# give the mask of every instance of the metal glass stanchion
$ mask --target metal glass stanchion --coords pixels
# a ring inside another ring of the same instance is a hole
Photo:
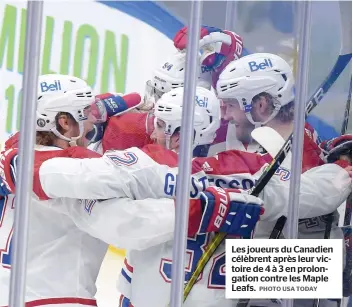
[[[42,25],[43,5],[43,1],[28,1],[24,63],[23,82],[23,93],[22,97],[19,148],[19,173],[17,183],[16,181],[17,191],[15,201],[14,234],[12,239],[11,252],[11,275],[9,295],[9,307],[23,307],[25,298],[26,282],[27,252],[28,235],[31,195],[33,180],[34,147],[35,141],[35,128],[38,80]]]
[[[188,219],[190,192],[190,181],[192,153],[192,143],[195,101],[196,86],[197,78],[199,71],[199,43],[202,9],[202,1],[192,1],[190,17],[188,28],[188,40],[186,60],[185,80],[181,128],[181,139],[179,157],[179,175],[177,180],[176,207],[176,211],[174,235],[172,259],[173,259],[172,271],[171,294],[170,307],[182,307],[185,272],[185,259]]]

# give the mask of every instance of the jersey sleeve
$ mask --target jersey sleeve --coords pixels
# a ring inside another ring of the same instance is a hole
[[[120,294],[121,292],[121,295],[119,299],[119,303],[118,307],[128,307],[130,303],[131,294],[133,278],[134,278],[133,273],[134,270],[133,265],[132,257],[130,257],[130,253],[131,252],[127,251],[126,256],[123,263],[120,275],[117,282],[117,289]]]
[[[120,198],[102,201],[94,200],[77,200],[76,203],[72,203],[72,199],[63,199],[62,202],[53,202],[54,209],[68,214],[77,226],[83,231],[111,245],[121,248],[133,250],[141,250],[172,240],[173,237],[175,213],[173,200],[164,198],[158,199],[152,199],[134,200],[127,198]]]
[[[301,175],[299,202],[299,218],[310,218],[328,214],[336,210],[350,194],[352,181],[347,172],[341,167],[335,164],[326,164],[324,165],[312,168]],[[265,213],[260,220],[275,221],[282,215],[287,215],[289,199],[289,180],[283,180],[283,176],[274,175],[266,186],[263,193],[259,196],[264,200]]]
[[[131,148],[124,151],[112,151],[106,152],[103,158],[78,160],[74,159],[64,160],[60,163],[55,163],[54,159],[46,160],[41,169],[41,179],[43,183],[43,188],[49,197],[68,197],[82,199],[106,199],[120,197],[141,200],[147,198],[175,198],[178,168],[173,166],[175,161],[169,161],[170,157],[166,158],[166,152],[158,153],[149,152],[149,155],[137,148]],[[248,189],[252,187],[268,165],[267,160],[262,156],[258,154],[235,151],[228,151],[209,158],[197,158],[192,161],[192,175],[190,181],[190,198],[196,198],[209,186],[215,185],[225,188],[235,188]],[[340,165],[326,164],[308,170],[301,176],[300,195],[300,218],[308,218],[328,214],[335,210],[347,197],[351,189],[351,180],[347,172]],[[265,213],[261,219],[271,221],[276,219],[287,212],[289,193],[289,187],[290,169],[279,168],[265,188],[261,196],[265,203]],[[46,163],[47,168],[43,168]]]
[[[175,178],[178,168],[171,168],[166,165],[159,164],[138,148],[130,148],[129,150],[121,151],[109,151],[104,154],[102,158],[81,159],[63,158],[52,158],[42,163],[39,170],[39,175],[42,189],[49,198],[66,197],[80,199],[106,199],[122,197],[128,197],[132,199],[157,198],[166,197],[163,188],[166,173],[172,173]]]
[[[1,153],[0,160],[0,176],[2,180],[2,183],[10,193],[15,193],[16,176],[17,170],[18,149],[16,148],[10,148]]]
[[[122,115],[117,117],[111,117],[108,122],[104,132],[102,143],[104,152],[108,150],[124,150],[131,147],[136,147],[140,148],[148,144],[152,143],[146,127],[147,123],[146,122],[148,118],[148,113],[126,113]]]
[[[64,157],[60,157],[47,160],[41,165],[38,172],[42,190],[50,198],[68,197],[78,199],[106,199],[114,197],[124,197],[124,184],[120,184],[120,191],[114,189],[114,194],[111,193],[112,185],[120,172],[100,158],[86,159],[76,159]]]

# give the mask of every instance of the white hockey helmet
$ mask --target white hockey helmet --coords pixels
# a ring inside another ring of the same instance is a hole
[[[76,140],[82,137],[83,131],[83,120],[87,119],[85,109],[93,103],[95,99],[92,89],[84,80],[71,76],[56,74],[47,74],[39,77],[37,110],[36,129],[38,131],[51,131],[58,137],[64,140],[69,141],[71,145],[75,145]],[[56,116],[61,112],[65,112],[71,114],[75,120],[79,123],[80,131],[80,135],[76,137],[68,138],[62,135],[56,128]]]
[[[196,88],[194,121],[194,135],[193,146],[194,148],[199,145],[204,145],[211,144],[214,140],[216,136],[216,132],[220,126],[221,115],[220,110],[220,102],[213,92],[203,87],[198,87]],[[173,134],[181,125],[184,87],[180,87],[172,90],[161,97],[156,104],[154,114],[156,119],[160,119],[164,121],[166,125],[165,128],[165,133],[167,140],[167,147],[169,150],[169,139]]]
[[[283,59],[275,54],[263,53],[256,53],[242,57],[238,60],[229,63],[220,75],[217,84],[217,89],[218,97],[225,102],[236,99],[250,122],[257,126],[265,124],[274,118],[281,108],[294,100],[294,78],[292,70],[287,62]],[[273,97],[274,108],[273,112],[265,122],[255,122],[251,115],[252,103],[254,96],[264,92],[269,94]]]
[[[170,90],[184,86],[185,65],[186,61],[186,53],[178,51],[173,54],[156,69],[154,70],[152,75],[152,79],[147,81],[144,99],[145,104],[151,108],[161,97],[165,93],[169,92]],[[200,74],[198,81],[198,86],[204,87],[210,90],[211,86],[211,81],[207,78],[206,74]],[[199,59],[202,59],[201,54]]]

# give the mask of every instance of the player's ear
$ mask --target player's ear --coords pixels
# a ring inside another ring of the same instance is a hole
[[[57,130],[62,134],[68,131],[69,131],[71,124],[72,124],[69,117],[65,114],[59,114],[57,118]]]
[[[180,147],[180,131],[176,131],[176,133],[175,131],[170,139],[171,145],[170,143],[170,148],[175,149]]]
[[[261,115],[266,115],[268,112],[270,105],[269,107],[269,102],[266,98],[265,96],[260,96],[258,100],[258,110]]]
[[[256,117],[258,117],[262,119],[268,116],[269,109],[270,107],[269,102],[266,98],[266,97],[262,95],[258,95],[253,103],[253,111],[256,112]]]

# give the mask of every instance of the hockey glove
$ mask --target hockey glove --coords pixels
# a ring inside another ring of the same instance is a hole
[[[113,116],[118,116],[138,107],[141,103],[141,96],[137,93],[133,93],[125,95],[119,95],[108,93],[104,93],[106,94],[101,94],[96,96],[96,101],[91,106],[91,113],[95,118],[97,123],[102,123],[107,121],[107,119]]]
[[[240,236],[246,238],[250,238],[261,215],[264,213],[263,202],[260,198],[250,195],[243,191],[235,189],[224,189],[217,187],[208,187],[200,196],[201,212],[202,216],[197,233],[218,232],[224,232],[233,235]],[[190,208],[190,215],[196,210],[191,207]],[[189,219],[189,224],[195,222],[195,220]],[[189,230],[193,226],[189,226]],[[194,202],[198,200],[191,200]]]
[[[347,157],[349,161],[351,164],[352,156],[352,135],[343,135],[327,141],[320,143],[320,147],[324,153],[325,155],[325,159],[328,163],[332,163],[338,160],[347,160]]]
[[[202,26],[200,34],[200,39],[199,46],[201,51],[207,55],[202,61],[202,72],[223,69],[229,62],[240,58],[243,50],[243,42],[240,36],[233,32],[213,27],[206,26]],[[177,49],[182,50],[186,49],[187,43],[187,26],[178,31],[174,38],[174,45]]]
[[[96,95],[96,101],[91,105],[90,110],[90,114],[93,118],[92,120],[94,124],[93,129],[87,133],[85,137],[89,142],[89,144],[94,143],[100,141],[103,137],[106,125],[106,121],[113,116],[117,116],[121,115],[138,107],[141,103],[141,97],[138,93],[133,93],[125,95],[106,93],[104,94]]]

